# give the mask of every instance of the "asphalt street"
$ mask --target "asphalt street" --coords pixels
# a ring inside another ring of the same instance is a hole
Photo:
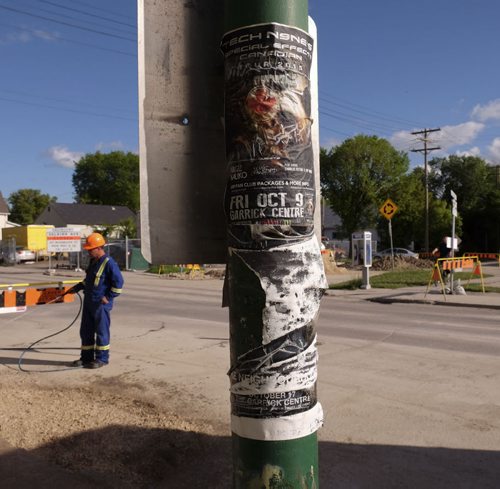
[[[320,356],[318,390],[325,414],[325,425],[319,432],[321,488],[497,488],[500,477],[500,349],[499,294],[488,294],[490,307],[474,307],[474,296],[468,296],[468,302],[450,307],[454,297],[445,305],[421,300],[422,290],[384,291],[372,289],[368,291],[334,292],[324,297],[317,326]],[[113,312],[111,365],[99,371],[99,375],[119,376],[146,386],[161,383],[176,388],[168,400],[189,418],[214,420],[229,434],[229,383],[226,375],[229,365],[228,311],[221,307],[222,280],[170,280],[141,273],[125,272],[125,290]],[[2,333],[2,364],[10,369],[18,366],[19,348],[64,326],[74,317],[78,303],[37,307],[19,315],[0,315],[0,329]],[[25,356],[24,368],[36,370],[41,382],[48,377],[43,371],[61,367],[78,354],[78,331],[74,328],[50,340],[50,347],[74,348],[65,350],[43,350]],[[2,282],[20,280],[47,281],[40,269],[18,268],[13,274],[2,273]],[[87,371],[69,372],[63,370],[49,375],[51,385],[64,384],[70,374],[84,382],[95,374]],[[55,279],[72,279],[70,274]]]

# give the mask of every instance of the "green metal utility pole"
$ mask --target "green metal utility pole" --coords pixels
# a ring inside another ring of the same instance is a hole
[[[233,445],[233,488],[308,489],[319,488],[317,433],[324,415],[316,396],[317,360],[315,322],[326,283],[318,240],[314,232],[314,212],[318,198],[315,186],[314,155],[311,139],[311,101],[310,72],[315,41],[308,34],[308,0],[226,0],[226,27],[221,46],[225,61],[225,111],[226,157],[228,168],[225,207],[228,229],[228,262],[224,303],[229,306],[231,359],[231,421]]]

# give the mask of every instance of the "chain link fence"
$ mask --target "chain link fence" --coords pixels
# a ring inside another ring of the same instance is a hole
[[[141,239],[110,239],[104,247],[106,253],[114,259],[122,270],[147,270],[150,265],[144,258],[141,252]],[[74,270],[84,269],[88,266],[89,260],[89,255],[83,248],[86,240],[82,239],[82,247],[82,251],[78,252],[54,253],[46,254],[49,261],[48,268],[62,268]],[[4,240],[0,240],[0,264],[8,266],[16,265],[16,242],[15,238],[9,238]]]
[[[147,270],[150,265],[144,258],[141,252],[141,239],[109,239],[104,247],[105,252],[114,259],[122,270]],[[71,269],[86,269],[89,262],[89,256],[87,252],[83,247],[85,240],[82,240],[82,251],[69,253],[67,254],[67,267]],[[59,268],[63,266],[62,262],[57,264]]]
[[[0,240],[0,264],[11,266],[16,264],[16,242],[15,238],[9,238],[4,240]]]

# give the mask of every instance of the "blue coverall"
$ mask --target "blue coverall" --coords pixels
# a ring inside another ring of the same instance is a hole
[[[120,295],[124,282],[119,267],[113,259],[105,254],[100,259],[91,261],[87,269],[85,279],[74,287],[75,292],[84,289],[84,297],[82,317],[80,330],[81,344],[81,359],[84,364],[96,360],[106,364],[109,362],[110,337],[110,311],[112,310],[114,298]],[[102,297],[107,297],[108,304],[102,304]]]

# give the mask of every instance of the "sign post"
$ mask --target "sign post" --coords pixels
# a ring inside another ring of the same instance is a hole
[[[394,255],[393,248],[392,225],[392,218],[399,208],[397,206],[389,197],[378,211],[388,220],[388,228],[390,240],[391,256],[392,268],[394,268]]]
[[[71,228],[55,228],[47,230],[47,250],[49,253],[49,271],[52,269],[51,264],[51,253],[74,252],[81,252],[81,235],[80,230]],[[79,269],[79,263],[76,268]]]
[[[457,209],[457,196],[454,191],[450,189],[450,193],[452,198],[452,223],[451,246],[451,258],[453,259],[455,255],[455,224],[456,218],[458,214]],[[451,269],[450,278],[450,294],[454,294],[454,271],[455,270]]]

